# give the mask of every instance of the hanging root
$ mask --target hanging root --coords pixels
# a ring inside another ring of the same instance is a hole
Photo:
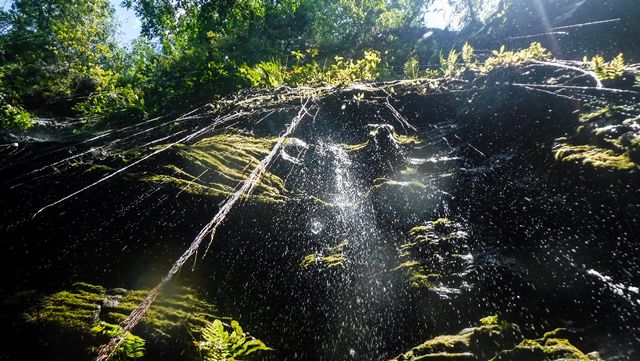
[[[124,341],[127,334],[139,323],[165,286],[180,270],[187,261],[196,253],[205,237],[210,234],[210,239],[206,249],[208,250],[212,243],[217,228],[224,220],[235,204],[242,198],[250,195],[273,160],[279,153],[287,138],[291,136],[303,118],[308,114],[314,118],[318,114],[310,114],[306,108],[310,101],[308,98],[302,105],[301,109],[274,146],[271,151],[255,168],[236,192],[226,200],[212,220],[200,231],[189,247],[173,265],[169,271],[160,282],[131,313],[121,324],[122,329],[105,345],[100,348],[96,361],[109,361]]]
[[[167,145],[137,160],[126,166],[121,168],[90,184],[58,200],[43,207],[33,214],[32,219],[45,210],[61,203],[76,196],[77,195],[84,192],[105,181],[146,160],[158,154],[163,152],[176,145],[182,143],[187,142],[205,133],[214,129],[218,125],[230,120],[240,117],[241,113],[235,113],[218,119],[211,124],[174,142]]]
[[[640,92],[631,90],[613,88],[599,87],[574,86],[566,85],[556,85],[542,84],[520,83],[511,83],[511,85],[522,87],[538,88],[543,89],[562,89],[573,90],[588,91],[608,93],[617,94],[621,94],[640,95]]]
[[[385,104],[385,105],[391,112],[391,113],[394,117],[400,124],[402,126],[406,134],[406,128],[408,128],[414,131],[418,130],[411,124],[393,107],[389,101],[387,97]]]

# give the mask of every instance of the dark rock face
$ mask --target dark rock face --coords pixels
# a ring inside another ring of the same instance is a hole
[[[604,359],[631,360],[638,357],[639,315],[638,309],[640,184],[636,151],[638,106],[632,92],[612,95],[599,90],[540,91],[519,84],[593,86],[591,77],[551,64],[525,64],[472,75],[470,80],[400,82],[315,93],[314,106],[293,135],[253,193],[231,210],[205,256],[202,250],[177,279],[192,286],[208,303],[215,304],[220,315],[234,315],[243,326],[276,351],[261,353],[260,358],[278,360],[381,360],[402,354],[405,359],[511,359],[525,354],[554,360],[575,350],[600,351]],[[1,271],[12,276],[4,284],[9,293],[32,288],[43,294],[56,294],[77,280],[129,289],[153,287],[218,208],[265,156],[284,128],[298,112],[304,90],[279,89],[271,97],[243,95],[247,105],[236,118],[225,117],[239,108],[203,111],[167,130],[106,147],[99,157],[83,142],[52,154],[51,144],[29,145],[35,151],[6,158],[7,185],[2,190],[3,239],[10,240]],[[436,338],[475,324],[479,318],[496,313],[513,324],[487,324],[455,334],[450,348]],[[32,217],[37,210],[116,171],[122,172]],[[87,154],[16,180],[12,178],[68,157],[70,152]],[[559,337],[533,338],[556,326],[569,329],[572,337]],[[406,351],[432,337],[440,341],[425,347]],[[101,302],[110,307],[119,303],[116,293]],[[127,136],[126,132],[104,140],[109,143]],[[192,132],[200,135],[178,142]]]

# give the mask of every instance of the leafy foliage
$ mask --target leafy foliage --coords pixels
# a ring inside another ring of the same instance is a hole
[[[486,60],[481,70],[485,71],[489,71],[497,67],[512,66],[535,60],[545,60],[550,58],[551,54],[538,42],[534,42],[528,48],[517,51],[507,51],[504,45],[498,50],[492,50],[492,56]]]
[[[32,126],[31,117],[30,113],[18,105],[13,105],[4,101],[3,97],[0,94],[0,127],[10,129],[24,130],[29,128]]]
[[[444,77],[455,77],[458,73],[459,67],[457,66],[460,55],[461,54],[454,50],[456,49],[452,49],[446,59],[442,55],[440,59],[441,67],[441,71]]]
[[[589,64],[598,77],[602,80],[612,80],[623,76],[624,72],[625,63],[623,54],[619,53],[611,62],[606,62],[602,55],[596,55],[589,61],[587,57],[584,58],[584,62]]]
[[[404,63],[403,68],[403,73],[405,78],[411,79],[415,79],[419,77],[419,62],[416,56],[412,56]]]
[[[338,56],[335,57],[335,63],[330,66],[328,70],[323,76],[324,79],[327,83],[335,85],[340,84],[346,84],[358,81],[373,81],[379,76],[380,72],[379,65],[381,60],[379,52],[375,51],[364,51],[364,57],[355,61],[351,59],[346,60],[342,57]]]
[[[239,69],[240,74],[247,79],[252,87],[276,87],[282,85],[287,77],[287,70],[278,60],[270,60],[272,61],[261,62],[252,67],[245,65],[241,66]]]
[[[462,57],[464,61],[465,65],[470,66],[470,65],[474,65],[477,61],[477,60],[474,53],[475,49],[467,42],[463,45],[462,52]]]
[[[309,49],[304,53],[294,50],[292,54],[296,59],[295,64],[288,68],[281,62],[274,60],[259,63],[252,67],[244,65],[239,69],[240,74],[254,87],[275,87],[286,84],[292,86],[325,84],[336,85],[347,84],[360,81],[364,82],[376,80],[380,75],[380,65],[381,59],[377,51],[364,51],[364,56],[360,59],[346,59],[340,56],[336,56],[331,64],[322,68],[314,58],[317,54],[317,50]]]
[[[91,328],[91,333],[98,337],[104,338],[107,341],[119,335],[123,332],[125,332],[125,337],[121,346],[117,349],[117,354],[123,357],[130,358],[139,358],[144,356],[145,346],[145,340],[126,331],[120,326],[104,322],[100,322]]]
[[[503,47],[481,64],[469,43],[442,56],[440,69],[420,71],[421,65],[433,62],[442,49],[437,41],[415,36],[423,31],[422,15],[434,0],[282,0],[276,1],[228,0],[124,0],[123,4],[134,11],[141,21],[143,35],[127,48],[116,43],[114,11],[108,0],[67,1],[63,0],[16,0],[10,10],[0,13],[0,68],[3,93],[8,94],[3,103],[2,126],[23,128],[30,124],[28,116],[63,108],[63,116],[79,116],[90,120],[123,119],[173,109],[191,106],[245,87],[271,87],[327,84],[337,86],[354,82],[364,82],[401,77],[457,77],[467,69],[486,72],[496,67],[511,66],[525,61],[546,59],[551,56],[538,42],[522,51],[508,51]],[[484,1],[475,2],[452,0],[452,5],[466,17],[464,23],[477,23]],[[619,73],[624,60],[620,57],[608,64],[594,58],[602,76],[609,77]]]
[[[195,343],[198,348],[202,351],[205,361],[235,361],[248,356],[257,351],[267,351],[272,349],[268,347],[260,340],[250,336],[245,333],[237,321],[231,321],[230,327],[226,327],[220,320],[217,319],[212,322],[207,324],[202,331],[202,336],[203,340]]]
[[[24,99],[35,104],[43,102],[68,104],[81,116],[103,116],[127,109],[142,109],[143,103],[127,82],[124,50],[116,45],[114,36],[115,26],[113,11],[108,0],[69,1],[63,0],[16,0],[5,18],[7,31],[0,34],[2,53],[1,63],[3,76],[3,89],[22,104]],[[23,114],[17,118],[25,124]]]

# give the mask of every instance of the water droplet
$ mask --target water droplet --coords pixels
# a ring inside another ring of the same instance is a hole
[[[310,228],[311,232],[315,235],[319,233],[323,230],[324,226],[320,221],[314,220],[311,222],[311,226]]]

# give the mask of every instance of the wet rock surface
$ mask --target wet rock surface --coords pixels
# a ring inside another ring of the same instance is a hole
[[[270,360],[363,360],[402,359],[555,360],[587,357],[585,352],[598,351],[604,360],[632,360],[638,357],[640,329],[639,265],[640,187],[635,139],[640,137],[636,125],[640,110],[632,92],[613,98],[592,90],[541,92],[513,84],[550,80],[592,87],[591,79],[559,67],[538,64],[474,75],[472,81],[408,82],[332,90],[314,97],[315,116],[304,119],[253,193],[230,212],[206,254],[204,249],[179,274],[179,282],[191,286],[223,315],[234,315],[246,329],[275,349],[256,358]],[[153,287],[227,197],[269,151],[275,139],[296,114],[305,92],[279,89],[269,98],[241,94],[252,109],[230,119],[226,108],[203,111],[160,132],[150,131],[143,137],[111,144],[127,134],[108,135],[102,147],[80,143],[27,143],[23,152],[8,154],[3,166],[6,182],[1,195],[3,224],[2,237],[9,243],[2,271],[13,276],[3,286],[9,294],[35,288],[39,294],[57,294],[78,280],[126,290]],[[126,294],[112,292],[100,297],[101,309],[122,307]],[[458,330],[478,324],[477,319],[495,313],[512,323],[483,325],[456,334]],[[571,330],[573,337],[556,337],[534,338],[560,326]],[[41,208],[94,183],[98,184],[33,216]],[[46,339],[29,328],[20,328],[16,338]],[[432,337],[431,346],[414,348]],[[82,307],[88,318],[97,310]],[[189,339],[179,347],[194,347]]]

